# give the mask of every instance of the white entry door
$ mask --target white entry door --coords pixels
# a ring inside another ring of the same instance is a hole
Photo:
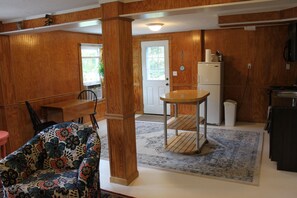
[[[142,51],[142,64],[143,86],[143,93],[144,113],[153,114],[163,114],[163,101],[160,100],[160,95],[164,93],[168,93],[170,90],[169,81],[170,83],[169,76],[169,62],[168,43],[167,39],[160,41],[155,41],[143,42],[141,43]],[[170,114],[169,104],[167,108],[167,113]]]

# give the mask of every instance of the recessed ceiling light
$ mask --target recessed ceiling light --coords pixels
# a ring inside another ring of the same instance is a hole
[[[148,28],[152,31],[159,31],[162,27],[164,24],[162,23],[149,23],[151,24],[147,24]]]

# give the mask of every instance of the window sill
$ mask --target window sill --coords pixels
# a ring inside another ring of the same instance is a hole
[[[98,99],[97,102],[97,103],[101,103],[105,102],[106,99],[104,98],[100,98],[102,99]]]

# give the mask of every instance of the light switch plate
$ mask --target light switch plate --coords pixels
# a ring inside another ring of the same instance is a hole
[[[177,76],[177,71],[173,71],[173,76]]]

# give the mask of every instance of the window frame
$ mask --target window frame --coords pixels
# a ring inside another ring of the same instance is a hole
[[[81,88],[82,90],[87,89],[94,91],[96,93],[98,101],[102,100],[104,99],[103,92],[103,88],[101,76],[99,74],[99,70],[98,73],[99,77],[99,81],[94,81],[89,83],[85,83],[84,81],[83,66],[83,59],[86,58],[97,58],[99,59],[98,62],[103,61],[103,53],[102,55],[103,49],[103,44],[98,44],[84,43],[80,43],[79,48],[80,60],[80,64],[81,80],[80,78],[81,84]],[[83,55],[82,51],[84,47],[99,47],[99,56],[83,56]]]
[[[99,71],[98,74],[99,80],[97,81],[93,81],[88,83],[87,81],[85,84],[84,77],[84,70],[83,59],[89,59],[98,58],[98,62],[102,61],[102,55],[103,45],[101,44],[82,43],[81,43],[80,46],[80,52],[81,70],[81,78],[82,86],[87,86],[100,85],[102,84],[100,74],[99,76]],[[97,56],[83,56],[82,50],[84,49],[82,48],[86,48],[88,47],[98,47],[99,49],[99,55]]]

